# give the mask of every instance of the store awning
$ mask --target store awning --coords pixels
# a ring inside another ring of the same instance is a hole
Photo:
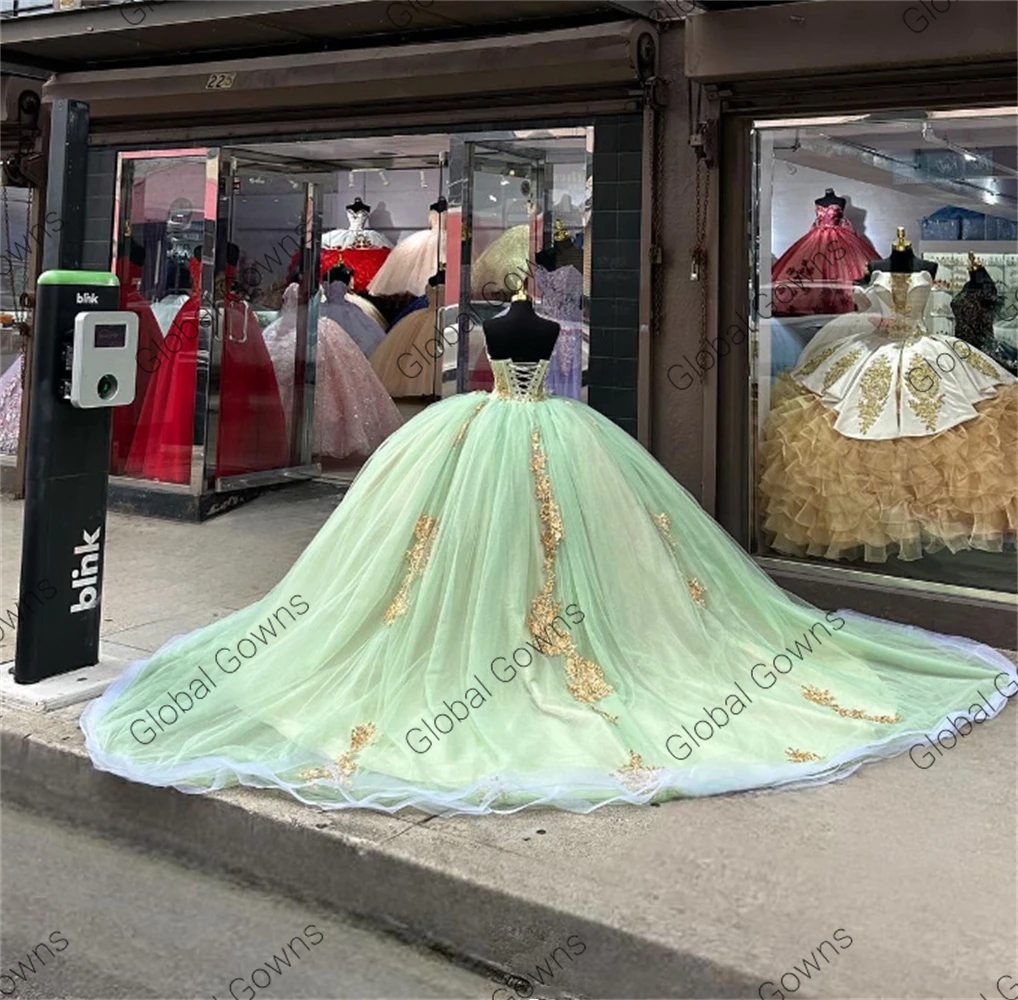
[[[389,3],[358,0],[214,0],[208,4],[188,0],[119,0],[111,5],[86,2],[77,9],[3,19],[3,64],[7,73],[30,68],[59,73],[106,68],[203,61],[216,57],[262,56],[342,50],[526,30],[578,27],[640,16],[661,5],[654,0],[628,0],[624,4],[605,0],[393,0]]]
[[[641,59],[656,46],[637,43],[644,36],[655,39],[656,29],[644,21],[621,21],[575,29],[482,37],[399,47],[358,48],[322,53],[61,74],[44,86],[44,99],[69,98],[88,102],[94,132],[140,129],[213,128],[221,135],[230,127],[279,120],[315,127],[326,116],[365,119],[373,115],[398,113],[423,125],[431,113],[452,121],[450,111],[500,107],[513,114],[534,103],[552,104],[577,97],[635,101],[641,96]]]

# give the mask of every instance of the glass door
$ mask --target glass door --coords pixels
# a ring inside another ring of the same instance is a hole
[[[490,133],[455,140],[451,153],[450,201],[456,200],[464,223],[460,226],[458,392],[492,388],[493,379],[484,348],[483,323],[503,311],[514,297],[527,295],[540,315],[557,322],[561,328],[548,383],[557,394],[581,398],[586,355],[585,285],[589,281],[588,180],[590,173],[587,127]]]
[[[217,238],[217,195],[219,184],[219,151],[208,147],[120,153],[115,205],[112,268],[120,280],[121,308],[136,311],[139,321],[136,402],[114,409],[110,472],[200,495],[204,488],[208,428],[206,404],[212,373],[210,365],[216,333],[216,314],[212,307],[214,250]]]
[[[214,344],[212,370],[218,374],[209,396],[210,430],[205,469],[217,492],[314,475],[320,471],[314,455],[314,428],[322,193],[330,185],[330,174],[317,164],[245,150],[224,150],[221,192],[221,235],[217,246],[215,304],[223,332]]]

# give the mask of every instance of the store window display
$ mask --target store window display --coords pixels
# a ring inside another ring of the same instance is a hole
[[[980,177],[971,172],[959,179],[924,170],[921,156],[913,153],[911,174],[903,166],[913,124],[903,123],[887,154],[888,181],[903,185],[890,192],[866,191],[876,178],[855,153],[856,146],[872,150],[875,139],[846,127],[825,148],[846,177],[867,177],[854,193],[870,195],[867,223],[877,233],[897,221],[888,255],[861,262],[862,244],[840,235],[822,247],[819,235],[809,248],[830,252],[836,238],[846,250],[841,262],[852,262],[830,284],[800,289],[796,316],[802,316],[814,296],[825,308],[819,326],[799,325],[805,341],[789,365],[779,347],[786,315],[775,305],[773,318],[758,313],[758,370],[757,521],[761,551],[901,572],[902,565],[915,564],[908,576],[1013,590],[1014,546],[1018,524],[1018,384],[992,334],[997,290],[973,251],[967,280],[952,298],[951,283],[940,278],[936,254],[915,248],[901,217],[914,219],[917,232],[940,188],[948,187],[955,201],[964,193],[1014,212],[1016,173],[986,157]],[[762,158],[770,154],[770,188],[758,199],[761,210],[792,202],[789,179],[804,168],[776,154],[787,147],[777,129],[759,135]],[[983,144],[996,143],[1005,123],[989,116],[978,128],[967,122],[964,136],[975,148],[960,148],[959,163],[974,162]],[[829,186],[827,205],[816,202],[817,223],[845,210]],[[771,271],[772,280],[789,280],[786,252]],[[781,220],[759,217],[761,235],[781,229]],[[802,144],[815,155],[820,145],[809,140]],[[927,142],[931,133],[924,129],[915,139]],[[951,125],[943,123],[938,130],[951,137]]]

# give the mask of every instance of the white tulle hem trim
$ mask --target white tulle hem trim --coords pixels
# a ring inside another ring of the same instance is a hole
[[[446,791],[416,786],[388,776],[358,771],[348,780],[286,781],[278,773],[329,762],[306,759],[279,760],[272,766],[238,762],[216,755],[172,765],[140,765],[122,754],[107,753],[98,744],[93,733],[104,713],[147,665],[147,660],[133,662],[102,696],[89,704],[79,720],[94,767],[149,786],[170,787],[187,794],[202,794],[236,786],[284,791],[302,803],[325,810],[364,808],[391,813],[410,807],[440,815],[473,814],[511,814],[526,808],[546,806],[583,814],[609,805],[642,804],[674,798],[699,797],[747,791],[803,788],[846,778],[865,763],[900,755],[922,738],[949,728],[948,719],[963,714],[969,706],[950,711],[935,727],[897,732],[879,741],[862,744],[829,759],[799,763],[740,765],[737,772],[730,763],[702,763],[679,768],[647,767],[639,784],[630,776],[626,782],[601,770],[577,768],[567,774],[547,770],[525,774],[501,773],[482,778],[467,786]],[[986,645],[962,637],[948,636],[907,625],[895,626],[923,636],[946,648],[964,651],[1006,674],[1018,687],[1018,669],[1010,660]],[[846,618],[888,624],[883,620],[841,609],[837,614]],[[1001,701],[985,714],[992,719],[1006,707],[1007,697],[994,688]],[[177,636],[158,651],[166,651],[189,636]]]

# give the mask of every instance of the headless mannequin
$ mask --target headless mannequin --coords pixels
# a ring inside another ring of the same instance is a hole
[[[995,341],[993,326],[994,313],[997,297],[997,287],[981,262],[976,261],[974,253],[969,253],[969,279],[950,304],[955,320],[955,334],[966,342],[985,352],[991,352]]]
[[[433,203],[429,206],[429,210],[441,213],[447,212],[448,206],[448,202],[444,197],[440,197],[437,201]]]
[[[357,196],[354,201],[346,206],[347,211],[357,212],[362,211],[369,213],[371,212],[371,206],[365,204],[360,196]]]
[[[341,263],[328,270],[325,280],[326,285],[334,281],[338,281],[348,287],[355,273],[349,267]]]
[[[550,246],[544,248],[535,255],[535,263],[549,272],[565,266],[572,265],[582,273],[583,269],[583,249],[577,246],[560,219],[555,221],[553,241]]]
[[[531,301],[527,298],[514,300],[505,314],[486,321],[483,326],[488,355],[491,360],[512,360],[518,362],[535,362],[550,359],[560,330],[558,323],[537,316]]]
[[[904,227],[898,227],[898,236],[894,244],[889,258],[873,261],[868,264],[869,272],[880,271],[892,273],[916,273],[922,271],[928,272],[933,279],[936,275],[938,266],[935,262],[925,260],[916,256],[912,250],[910,242],[906,240]]]
[[[824,196],[815,200],[815,205],[825,207],[837,204],[842,211],[845,209],[847,202],[845,198],[836,195],[833,188],[826,188]]]

